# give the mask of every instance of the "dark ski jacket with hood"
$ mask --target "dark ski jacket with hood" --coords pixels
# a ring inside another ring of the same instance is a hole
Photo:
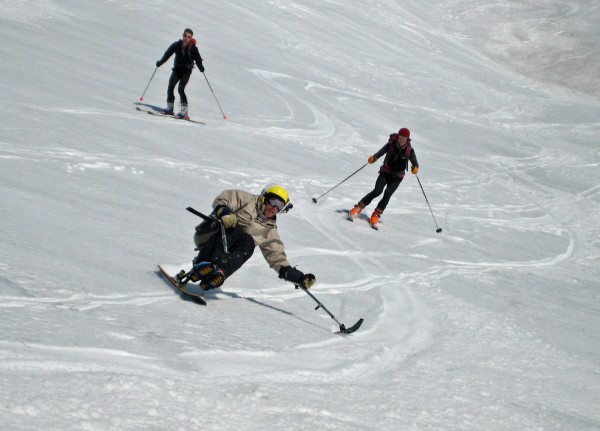
[[[175,53],[174,65],[173,70],[177,69],[192,70],[195,62],[199,70],[203,73],[204,69],[202,62],[203,60],[196,45],[196,40],[191,38],[191,42],[185,50],[183,48],[183,40],[180,39],[172,44],[165,52],[163,56],[159,61],[159,66],[163,64]]]

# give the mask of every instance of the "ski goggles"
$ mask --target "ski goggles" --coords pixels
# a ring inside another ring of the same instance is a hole
[[[281,200],[277,198],[269,198],[271,199],[267,199],[267,201],[272,207],[276,208],[278,213],[286,213],[291,209],[293,208],[293,205],[290,201],[286,204]]]
[[[282,211],[286,206],[286,204],[281,200],[277,198],[270,198],[269,200],[268,198],[268,203],[272,206],[276,208],[277,208],[278,211]]]

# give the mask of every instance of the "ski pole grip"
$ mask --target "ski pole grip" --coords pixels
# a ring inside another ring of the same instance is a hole
[[[215,221],[215,219],[204,214],[198,211],[191,207],[187,207],[186,210],[197,216],[202,218],[207,221]]]
[[[220,227],[223,246],[223,248],[226,254],[228,253],[228,246],[225,228],[221,220],[220,220],[215,217],[210,217],[198,211],[191,207],[187,207],[186,210],[202,218],[207,221],[212,222],[218,222]]]

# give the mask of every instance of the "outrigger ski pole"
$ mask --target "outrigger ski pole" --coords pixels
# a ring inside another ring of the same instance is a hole
[[[335,333],[349,334],[354,332],[359,329],[365,319],[361,318],[350,328],[346,328],[344,324],[340,323],[332,313],[310,292],[302,285],[295,284],[295,288],[299,288],[305,292],[318,304],[315,310],[321,308],[340,326],[340,330]],[[217,218],[213,216],[207,216],[191,207],[188,207],[187,210],[209,222],[218,222],[220,226],[224,250],[227,254],[228,249],[225,229],[223,223]],[[185,277],[189,277],[189,272],[183,276]]]
[[[224,251],[227,255],[228,251],[228,245],[226,235],[226,231],[224,226],[220,219],[219,219],[214,216],[207,216],[191,207],[185,209],[209,222],[217,222],[220,227],[222,240]]]
[[[350,328],[346,328],[344,324],[340,323],[336,318],[316,297],[303,286],[295,283],[295,288],[298,289],[299,288],[305,292],[318,304],[315,310],[321,308],[340,326],[340,330],[335,333],[344,334],[349,334],[354,332],[359,329],[365,319],[361,318]]]
[[[186,210],[211,223],[216,223],[220,226],[221,236],[224,251],[227,255],[228,251],[228,246],[225,228],[221,220],[212,215],[211,216],[207,216],[191,207],[186,208]],[[178,279],[179,283],[183,285],[187,283],[189,280],[193,270],[193,268],[185,274],[178,274],[176,278]],[[180,271],[183,273],[184,271]]]

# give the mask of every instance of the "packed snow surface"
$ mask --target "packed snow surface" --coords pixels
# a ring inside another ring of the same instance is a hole
[[[600,102],[599,7],[597,1],[353,0],[302,0],[174,2],[163,0],[82,1],[68,0],[3,1],[0,16],[0,97],[0,431],[50,430],[600,430]],[[360,330],[346,337],[335,333],[340,327],[302,291],[279,279],[258,252],[221,288],[206,294],[207,307],[183,299],[157,274],[157,263],[187,269],[195,255],[192,236],[199,219],[184,209],[189,206],[210,213],[213,198],[224,189],[237,188],[257,193],[268,183],[284,184],[292,198],[294,210],[277,218],[290,263],[318,278],[311,292],[347,327],[364,317]],[[346,222],[344,213],[373,188],[380,162],[365,167],[330,191],[364,164],[401,127],[408,127],[420,165],[419,180],[409,173],[395,193],[376,232],[364,221]],[[207,126],[148,115],[134,109],[163,107],[172,60],[155,71],[155,63],[186,27],[192,28],[206,67],[205,75],[195,70],[187,87],[190,116]]]

